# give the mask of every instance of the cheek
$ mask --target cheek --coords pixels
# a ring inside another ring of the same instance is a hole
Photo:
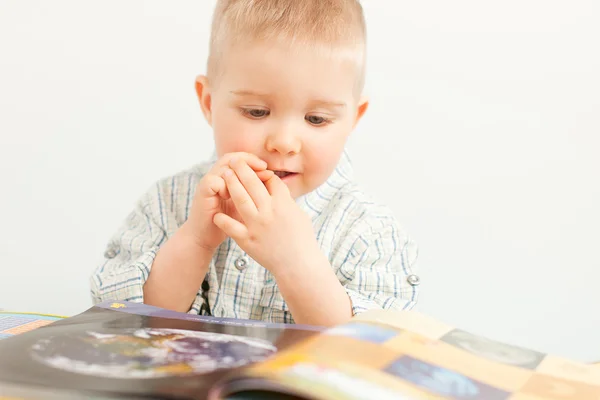
[[[328,178],[335,169],[343,152],[350,129],[346,129],[346,125],[338,127],[341,128],[327,133],[323,139],[316,140],[313,142],[306,142],[304,151],[305,163],[305,171],[309,173],[312,177],[313,184],[321,184]]]
[[[319,184],[326,180],[336,167],[343,150],[343,145],[339,146],[325,146],[306,154],[310,154],[306,161],[307,170],[314,178],[314,180],[318,180],[317,184]]]
[[[250,121],[240,115],[234,110],[221,112],[214,116],[213,125],[213,131],[216,149],[219,156],[233,152],[242,152],[255,153],[259,152],[258,135]]]

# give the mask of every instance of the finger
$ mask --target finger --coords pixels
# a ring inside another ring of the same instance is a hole
[[[258,210],[267,206],[270,201],[270,195],[262,181],[258,177],[255,171],[250,168],[246,162],[235,157],[230,163],[231,167],[250,196]]]
[[[287,186],[277,175],[273,174],[271,178],[264,182],[266,188],[270,195],[276,197],[274,196],[290,195],[289,189]]]
[[[270,170],[265,170],[263,171],[257,171],[256,174],[257,176],[263,183],[271,178],[274,174],[274,172]]]
[[[224,174],[224,178],[228,188],[231,199],[243,220],[247,221],[255,216],[258,211],[256,206],[252,199],[234,171],[230,169],[227,169]]]
[[[230,168],[229,164],[233,158],[240,158],[246,161],[250,167],[257,172],[262,172],[267,171],[267,163],[263,161],[255,155],[248,153],[236,152],[238,153],[229,153],[224,156],[214,165],[209,173],[221,177],[226,170]],[[230,198],[229,194],[226,192],[222,196],[225,200]],[[265,179],[269,178],[265,175]]]
[[[248,230],[243,224],[229,216],[223,213],[216,213],[213,219],[214,224],[224,232],[228,236],[232,238],[239,243],[245,240],[248,236]]]
[[[208,175],[208,173],[205,177],[205,181],[206,185],[204,185],[205,191],[204,195],[211,196],[217,195],[222,196],[227,190],[227,186],[223,178],[213,175]]]
[[[221,179],[222,179],[225,186],[224,188],[220,193],[219,191],[219,196],[224,200],[229,200],[231,197],[229,190],[225,181],[222,177]]]
[[[243,152],[237,152],[233,153],[229,153],[222,157],[219,163],[219,167],[228,167],[232,159],[241,159],[245,161],[250,167],[256,171],[266,170],[267,166],[267,163],[254,154]]]
[[[207,190],[206,195],[211,196],[217,195],[224,200],[230,199],[229,191],[225,181],[222,177],[209,174],[205,177],[207,184],[206,186]]]

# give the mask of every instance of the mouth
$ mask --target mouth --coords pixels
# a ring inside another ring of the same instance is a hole
[[[283,179],[291,177],[297,174],[298,173],[286,171],[282,171],[276,170],[277,171],[273,171],[275,175],[279,177],[281,179]]]

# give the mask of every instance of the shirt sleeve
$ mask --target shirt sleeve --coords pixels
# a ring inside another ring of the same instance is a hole
[[[355,240],[347,257],[342,264],[338,272],[339,277],[344,286],[352,304],[353,316],[371,309],[411,310],[417,304],[420,280],[416,272],[416,260],[418,251],[416,245],[392,220],[388,220],[382,227],[369,227]]]
[[[167,234],[164,226],[160,221],[164,220],[165,216],[152,210],[161,210],[166,208],[161,202],[164,197],[160,195],[160,188],[157,184],[157,189],[149,191],[138,203],[109,242],[101,262],[95,269],[90,279],[91,296],[93,304],[108,301],[126,301],[144,303],[143,288],[144,284],[148,278],[153,262],[160,247],[167,239]],[[204,302],[202,296],[198,293],[188,313],[199,314]]]

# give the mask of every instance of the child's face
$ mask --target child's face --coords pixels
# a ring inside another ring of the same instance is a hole
[[[196,85],[203,111],[214,132],[216,149],[218,157],[231,152],[246,152],[254,154],[266,161],[270,170],[292,173],[282,177],[294,198],[310,192],[325,182],[336,167],[349,135],[367,107],[366,101],[359,101],[356,96],[355,86],[358,78],[358,70],[355,62],[334,56],[326,57],[307,50],[288,51],[280,47],[269,47],[257,45],[229,52],[221,61],[223,69],[215,87],[211,87],[205,77],[198,78]]]

